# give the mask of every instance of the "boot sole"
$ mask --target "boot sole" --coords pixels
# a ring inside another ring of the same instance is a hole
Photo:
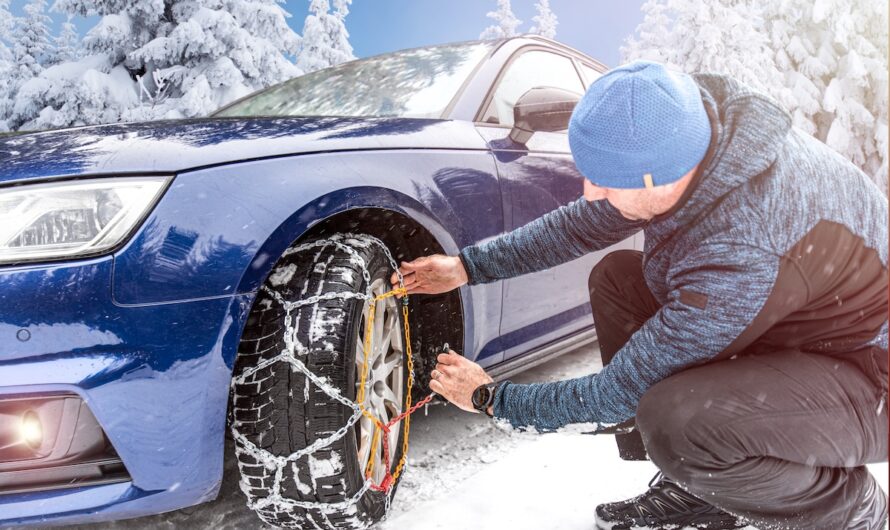
[[[632,523],[614,522],[607,522],[596,518],[595,522],[597,530],[682,530],[688,528],[693,528],[697,530],[735,530],[744,528],[748,525],[737,520],[728,520],[724,518],[718,519],[704,519],[692,522],[676,523],[664,523],[659,525],[645,526],[639,526]]]

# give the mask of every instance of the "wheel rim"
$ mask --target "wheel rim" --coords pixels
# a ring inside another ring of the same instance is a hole
[[[393,296],[376,302],[374,326],[372,330],[372,348],[368,356],[369,367],[365,390],[365,398],[362,405],[385,424],[401,413],[405,390],[403,371],[405,360],[403,331],[400,324],[398,302]],[[359,468],[363,475],[370,459],[374,457],[373,481],[378,484],[382,482],[386,473],[382,440],[372,449],[371,444],[376,426],[374,422],[363,415],[359,421],[357,435]],[[361,381],[361,374],[364,367],[364,340],[370,307],[366,303],[362,314],[356,348],[356,394],[358,397]],[[390,463],[394,463],[401,421],[391,426],[388,442]],[[371,286],[373,297],[387,292],[387,285],[384,279],[376,279]]]

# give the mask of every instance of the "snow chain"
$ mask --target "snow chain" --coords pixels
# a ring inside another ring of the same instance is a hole
[[[278,456],[257,446],[238,431],[239,422],[234,422],[231,428],[237,451],[250,455],[275,474],[270,494],[259,499],[248,494],[248,507],[254,510],[272,507],[286,510],[290,508],[313,509],[326,513],[341,511],[357,503],[369,489],[385,493],[387,506],[391,503],[392,488],[406,464],[409,441],[410,415],[432,399],[433,393],[412,407],[412,390],[415,378],[408,314],[408,297],[402,276],[388,248],[378,239],[368,235],[338,234],[329,238],[300,245],[287,250],[282,256],[334,246],[350,255],[354,263],[360,265],[367,288],[365,293],[346,292],[321,294],[293,302],[287,301],[277,292],[264,285],[262,289],[283,306],[286,312],[285,319],[284,349],[276,356],[262,361],[233,378],[232,385],[243,384],[255,373],[277,362],[289,363],[292,370],[299,372],[334,400],[353,410],[353,414],[342,427],[326,438],[319,439],[310,445],[287,456]],[[312,373],[300,359],[309,353],[308,348],[297,340],[292,314],[297,308],[336,298],[347,299],[363,299],[370,305],[364,340],[364,361],[356,403],[351,401],[329,384],[327,380]],[[351,498],[335,503],[324,503],[295,500],[281,496],[281,483],[285,466],[291,464],[295,475],[297,459],[315,452],[342,438],[363,415],[375,424],[363,486]],[[372,344],[371,337],[376,309],[375,302],[401,294],[407,364],[409,369],[405,411],[385,424],[362,405],[364,401],[369,364],[368,359]],[[366,248],[371,245],[377,246],[382,250],[399,279],[399,287],[376,297],[372,294],[370,276],[365,261],[351,246]],[[402,455],[394,472],[390,472],[388,437],[390,427],[404,419]],[[372,478],[375,449],[381,438],[381,432],[386,469],[385,477],[380,484],[374,484]]]

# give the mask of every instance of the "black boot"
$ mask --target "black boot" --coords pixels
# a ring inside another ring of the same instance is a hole
[[[633,528],[644,528],[655,529],[693,527],[698,529],[719,530],[742,528],[747,525],[734,516],[715,507],[688,493],[679,487],[677,483],[659,473],[649,482],[649,490],[643,494],[628,500],[599,505],[596,509],[596,527],[601,530],[627,530]]]

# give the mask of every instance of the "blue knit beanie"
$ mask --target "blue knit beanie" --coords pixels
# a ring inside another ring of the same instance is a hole
[[[569,143],[577,168],[588,179],[597,186],[629,189],[664,185],[678,180],[703,159],[710,142],[711,128],[697,84],[686,74],[668,70],[660,63],[638,60],[611,70],[593,83],[575,108],[569,124]]]

